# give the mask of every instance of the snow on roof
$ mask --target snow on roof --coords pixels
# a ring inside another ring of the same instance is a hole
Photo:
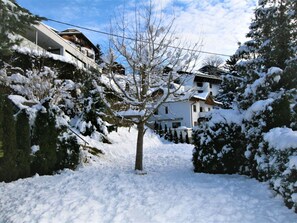
[[[141,111],[129,109],[130,110],[120,111],[116,113],[118,116],[125,117],[135,117],[144,116],[144,111]]]
[[[220,76],[213,75],[207,74],[205,74],[201,72],[197,72],[196,74],[195,72],[195,77],[194,81],[198,81],[198,79],[202,79],[201,78],[205,80],[206,81],[217,81],[221,82],[222,80]]]
[[[206,100],[209,94],[210,93],[206,91],[206,92],[199,93],[192,96],[192,98],[198,99],[201,100]]]
[[[75,65],[77,65],[76,61],[73,60],[75,59],[71,59],[65,56],[60,55],[51,53],[43,50],[33,49],[29,47],[21,46],[14,46],[13,49],[18,52],[20,53],[33,55],[38,56],[40,56],[50,58],[54,60],[63,61],[61,62],[69,63]]]

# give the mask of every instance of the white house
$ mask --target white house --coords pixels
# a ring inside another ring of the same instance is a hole
[[[158,110],[155,114],[150,121],[161,125],[163,129],[165,128],[169,129],[178,128],[180,129],[185,128],[190,129],[198,125],[199,121],[203,120],[207,112],[212,110],[215,107],[220,105],[221,103],[216,101],[214,98],[218,94],[221,81],[221,77],[214,75],[210,75],[199,72],[191,75],[184,84],[185,90],[190,89],[194,90],[191,93],[185,94],[184,98],[180,100],[172,99],[172,98],[168,100],[160,106]]]
[[[27,31],[25,35],[23,35],[23,40],[21,44],[22,47],[26,47],[33,50],[37,50],[39,53],[42,52],[51,53],[55,55],[60,55],[64,60],[75,64],[80,68],[93,68],[98,69],[98,66],[95,62],[95,54],[99,52],[95,45],[81,32],[75,29],[68,29],[64,31],[60,32],[42,23],[36,25],[32,25],[30,30]]]

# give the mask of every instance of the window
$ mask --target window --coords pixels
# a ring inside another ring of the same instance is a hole
[[[158,115],[158,110],[159,109],[155,110],[154,115]]]
[[[179,122],[173,122],[172,124],[172,128],[177,128],[181,126],[181,123]]]
[[[193,112],[194,112],[198,111],[196,109],[196,105],[193,105]]]
[[[210,83],[209,82],[209,87],[212,88],[212,84]]]
[[[211,111],[211,108],[208,108],[208,111]]]
[[[213,96],[213,92],[211,91],[210,90],[210,95]]]
[[[166,105],[165,110],[165,114],[168,114],[168,107]]]
[[[203,112],[203,107],[200,107],[200,112]]]
[[[194,120],[194,126],[197,126],[198,125],[196,120],[195,122]]]
[[[197,87],[203,87],[203,83],[201,82],[197,82]]]

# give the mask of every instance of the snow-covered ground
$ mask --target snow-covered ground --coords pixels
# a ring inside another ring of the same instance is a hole
[[[10,183],[0,183],[0,223],[13,222],[26,222],[30,223],[39,222],[75,222],[82,223],[96,222],[101,223],[108,222],[135,222],[139,223],[146,222],[161,222],[230,223],[243,222],[256,223],[290,223],[297,222],[297,215],[285,207],[281,198],[275,197],[272,191],[268,189],[268,185],[243,176],[233,175],[220,175],[198,174],[193,172],[191,160],[192,146],[184,144],[177,145],[160,141],[154,134],[147,133],[145,138],[144,161],[148,175],[137,175],[133,172],[136,132],[134,128],[129,132],[125,129],[119,129],[118,133],[113,133],[109,136],[114,143],[110,145],[101,145],[106,154],[102,157],[98,163],[83,167],[76,171],[68,170],[54,176],[39,176]]]

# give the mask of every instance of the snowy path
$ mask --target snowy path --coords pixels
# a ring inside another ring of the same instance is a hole
[[[17,223],[22,222],[32,223],[37,222],[77,222],[81,223],[92,222],[119,222],[123,223],[134,222],[140,223],[145,222],[176,222],[185,223],[189,222],[204,223],[242,223],[246,222],[253,223],[290,223],[297,222],[297,215],[285,207],[281,199],[273,196],[267,185],[242,176],[232,175],[218,175],[196,174],[192,172],[191,155],[192,146],[186,145],[163,144],[155,137],[147,134],[145,141],[145,167],[149,174],[141,176],[133,174],[135,136],[135,129],[128,133],[120,129],[119,134],[111,134],[115,143],[111,145],[103,145],[107,154],[101,159],[101,163],[74,171],[64,171],[60,175],[36,177],[29,179],[21,180],[8,184],[0,183],[0,223],[13,222]]]

